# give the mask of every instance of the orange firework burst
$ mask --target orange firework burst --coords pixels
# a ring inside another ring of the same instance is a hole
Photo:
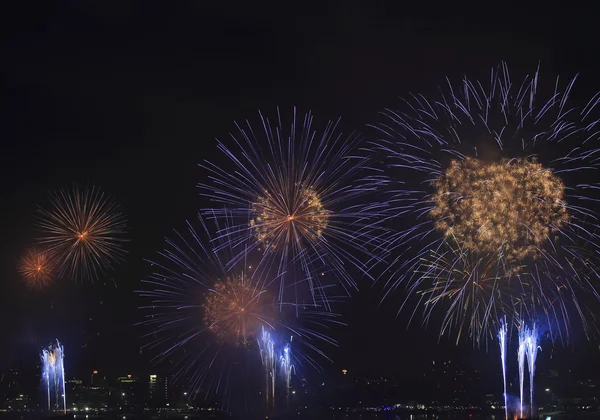
[[[434,205],[430,213],[435,221],[436,228],[448,236],[453,237],[466,248],[479,252],[496,253],[510,260],[521,260],[538,257],[540,246],[549,239],[551,234],[562,228],[570,219],[564,199],[564,184],[557,176],[537,162],[525,159],[510,159],[488,164],[473,158],[468,158],[460,162],[453,160],[442,177],[433,182],[436,191],[433,197]]]
[[[39,226],[43,234],[39,240],[41,244],[45,245],[56,258],[59,265],[61,274],[67,272],[74,277],[97,278],[100,273],[112,268],[113,264],[119,262],[125,253],[123,235],[126,229],[126,221],[117,203],[94,188],[81,190],[76,187],[71,190],[63,190],[51,193],[49,208],[39,208]]]
[[[325,208],[317,192],[312,188],[295,187],[288,190],[286,195],[279,194],[275,195],[265,191],[263,196],[258,197],[256,202],[252,206],[252,217],[250,225],[259,241],[272,250],[280,248],[303,239],[311,243],[316,243],[328,225],[329,213]]]
[[[204,320],[208,328],[212,332],[221,340],[244,346],[248,345],[264,325],[272,327],[273,315],[273,306],[265,291],[250,284],[249,280],[241,276],[237,276],[218,281],[207,297],[204,306]]]
[[[53,280],[53,266],[51,258],[47,252],[36,250],[29,250],[21,259],[17,270],[22,274],[25,283],[28,288],[41,290],[52,284]]]

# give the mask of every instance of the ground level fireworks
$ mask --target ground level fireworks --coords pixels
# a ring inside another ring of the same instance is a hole
[[[64,370],[64,348],[57,339],[56,344],[51,344],[41,352],[40,356],[42,364],[42,379],[45,391],[47,395],[47,405],[48,411],[63,411],[65,414],[67,409],[66,400],[65,375]]]

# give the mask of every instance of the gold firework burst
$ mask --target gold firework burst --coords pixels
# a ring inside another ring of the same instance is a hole
[[[21,259],[18,268],[18,270],[21,274],[25,283],[28,288],[40,290],[50,286],[53,282],[53,266],[51,258],[47,252],[36,250],[29,250]]]
[[[42,233],[39,242],[48,248],[56,258],[60,268],[60,275],[67,271],[74,277],[97,278],[100,273],[112,268],[113,264],[121,261],[125,251],[123,247],[125,240],[123,236],[126,230],[126,221],[118,204],[110,198],[95,188],[87,189],[80,189],[75,187],[71,190],[63,190],[51,193],[49,207],[39,209],[39,227]]]
[[[263,326],[272,326],[273,314],[273,308],[266,291],[255,286],[246,278],[240,275],[236,277],[230,277],[218,281],[208,295],[204,305],[204,320],[209,330],[215,334],[220,340],[243,346],[247,346]]]
[[[526,258],[538,258],[541,244],[551,239],[551,235],[558,230],[569,221],[569,216],[564,198],[564,183],[549,170],[534,160],[522,159],[503,160],[493,163],[485,163],[476,159],[468,158],[462,161],[452,161],[443,176],[433,182],[436,191],[433,196],[434,206],[429,215],[434,218],[436,228],[465,247],[473,251],[498,254],[509,260],[522,260]]]
[[[252,206],[252,217],[250,224],[257,238],[264,246],[274,250],[304,240],[314,243],[319,239],[327,227],[330,214],[325,208],[317,192],[312,188],[295,187],[289,194],[281,194],[275,195],[265,191],[263,196],[258,197],[256,201]]]

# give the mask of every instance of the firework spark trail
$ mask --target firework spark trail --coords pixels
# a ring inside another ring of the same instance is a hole
[[[508,414],[507,393],[506,370],[506,361],[507,341],[506,343],[507,335],[507,325],[505,320],[501,318],[501,325],[498,336],[500,348],[503,380],[503,391],[505,411],[505,419],[508,420]]]
[[[369,268],[382,260],[379,238],[380,234],[381,210],[386,204],[365,203],[384,181],[380,170],[369,167],[370,159],[359,147],[360,138],[356,136],[343,137],[337,130],[337,123],[328,123],[320,133],[313,129],[313,118],[310,113],[297,122],[295,109],[290,128],[285,128],[278,113],[275,125],[260,113],[261,131],[255,131],[248,121],[246,126],[236,125],[239,133],[231,135],[230,145],[220,141],[218,147],[231,163],[231,167],[205,162],[201,166],[210,173],[208,182],[199,184],[202,194],[226,209],[208,209],[210,215],[220,220],[231,219],[233,224],[220,230],[220,242],[236,251],[226,268],[232,267],[249,252],[260,254],[257,271],[277,270],[279,285],[279,301],[290,301],[283,295],[297,292],[298,282],[290,284],[290,271],[299,270],[305,274],[307,286],[316,300],[324,300],[321,275],[325,266],[338,279],[347,292],[357,287],[356,277],[348,268],[356,269],[360,275],[369,277]],[[249,244],[248,249],[239,245]]]
[[[290,338],[290,343],[285,345],[283,348],[282,354],[280,357],[280,370],[284,383],[286,394],[286,400],[289,400],[289,395],[291,387],[291,380],[292,374],[294,370],[294,366],[291,360],[291,342],[293,337]]]
[[[431,250],[430,255],[421,257],[423,271],[415,273],[423,280],[430,280],[432,285],[428,289],[418,290],[422,285],[423,281],[415,282],[409,289],[409,297],[413,292],[421,295],[421,301],[426,311],[424,322],[428,321],[436,305],[443,304],[444,300],[450,300],[450,306],[442,319],[441,334],[450,332],[456,325],[458,329],[457,338],[457,345],[466,323],[470,331],[480,334],[482,327],[492,323],[495,318],[505,319],[506,314],[516,310],[522,306],[518,295],[506,285],[500,288],[501,282],[510,278],[504,271],[503,263],[496,258],[485,255],[475,257],[456,244],[442,253]],[[511,298],[505,299],[505,294]]]
[[[38,209],[39,220],[38,224],[41,234],[38,240],[40,244],[44,246],[60,268],[59,275],[68,274],[75,278],[81,278],[97,279],[100,274],[113,268],[113,265],[121,261],[126,252],[123,247],[126,240],[123,236],[126,232],[126,219],[117,203],[94,187],[90,189],[80,189],[75,187],[70,190],[62,190],[50,193],[49,205]]]
[[[228,393],[226,375],[231,375],[232,369],[241,369],[240,375],[248,374],[240,360],[258,360],[257,340],[261,337],[263,328],[272,336],[293,336],[295,364],[319,369],[319,359],[329,360],[325,348],[338,345],[329,335],[335,326],[343,324],[339,315],[327,309],[324,301],[314,305],[312,297],[308,303],[277,302],[262,286],[264,282],[253,271],[254,265],[243,259],[237,266],[227,270],[226,265],[233,251],[224,246],[216,253],[211,246],[218,243],[211,234],[221,229],[220,225],[208,226],[204,217],[198,215],[197,223],[187,222],[187,231],[175,233],[173,239],[167,239],[165,248],[152,262],[153,274],[142,282],[145,288],[137,292],[147,303],[140,308],[146,312],[145,319],[140,324],[150,330],[143,338],[145,342],[142,350],[151,350],[155,363],[172,362],[174,382],[186,378],[192,391],[203,387],[216,396]],[[328,305],[337,303],[337,298],[330,298]]]
[[[41,354],[40,358],[42,362],[42,377],[45,384],[47,396],[47,406],[49,412],[51,407],[50,378],[51,373],[50,372],[52,365],[50,362],[50,356],[48,350],[44,349]]]
[[[519,83],[512,82],[507,65],[493,69],[488,83],[465,79],[457,86],[450,82],[436,99],[414,94],[403,102],[404,108],[399,111],[385,110],[381,121],[375,126],[381,138],[373,144],[373,150],[389,161],[389,167],[398,174],[390,179],[389,222],[408,223],[407,227],[390,235],[385,245],[393,256],[391,274],[386,286],[388,296],[402,285],[408,289],[410,295],[420,294],[417,306],[424,309],[423,322],[428,322],[435,308],[446,309],[441,335],[455,328],[458,340],[467,329],[475,345],[495,334],[499,318],[515,326],[531,312],[537,316],[546,316],[551,338],[567,341],[573,323],[571,313],[576,313],[585,332],[590,337],[597,329],[589,300],[597,304],[600,298],[595,268],[600,250],[600,238],[596,226],[600,217],[594,206],[600,199],[600,185],[593,174],[600,168],[600,122],[596,118],[600,94],[580,108],[569,98],[575,79],[562,86],[558,81],[547,88],[541,85],[538,72]]]
[[[275,343],[271,336],[270,332],[263,327],[261,336],[257,339],[260,352],[261,358],[264,369],[265,377],[265,400],[267,412],[269,412],[274,406],[274,397],[276,373]]]
[[[525,376],[526,356],[528,341],[529,332],[527,327],[522,323],[519,328],[518,335],[518,351],[517,355],[519,371],[520,402],[520,418],[523,418],[524,385]]]
[[[45,383],[44,385],[46,389],[48,406],[49,412],[52,408],[52,395],[55,401],[54,406],[56,410],[60,409],[60,402],[62,399],[62,410],[66,415],[66,395],[64,369],[64,348],[57,339],[56,345],[52,345],[42,350],[40,357],[42,364],[42,377]]]
[[[535,366],[537,355],[539,349],[538,338],[535,323],[532,328],[528,332],[526,340],[526,353],[528,365],[529,372],[530,392],[530,418],[533,418],[534,404],[533,398],[534,392],[534,384]]]

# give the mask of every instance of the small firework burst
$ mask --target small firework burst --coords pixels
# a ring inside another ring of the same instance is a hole
[[[26,252],[19,262],[18,269],[22,276],[26,286],[33,290],[39,290],[44,289],[53,283],[53,278],[54,266],[51,258],[48,252],[33,249]]]
[[[204,321],[210,331],[216,335],[220,340],[229,341],[238,345],[246,346],[254,340],[259,330],[265,326],[271,328],[275,313],[272,300],[270,300],[266,291],[256,287],[251,281],[242,274],[234,277],[229,276],[222,280],[217,281],[213,288],[209,290],[204,306]]]
[[[126,252],[123,247],[125,240],[123,236],[126,232],[126,220],[117,203],[113,200],[95,188],[87,189],[74,188],[70,190],[62,190],[51,193],[48,207],[39,208],[39,219],[38,226],[42,233],[39,240],[56,259],[60,275],[69,275],[76,279],[97,279],[100,274],[112,268],[114,264],[120,262]]]
[[[291,197],[283,198],[279,196],[274,196],[267,191],[261,196],[257,197],[256,203],[253,203],[250,224],[255,233],[257,240],[263,244],[264,248],[276,251],[285,248],[291,241],[306,241],[306,245],[317,244],[328,224],[329,213],[324,207],[322,201],[314,189],[299,187],[290,191]]]

